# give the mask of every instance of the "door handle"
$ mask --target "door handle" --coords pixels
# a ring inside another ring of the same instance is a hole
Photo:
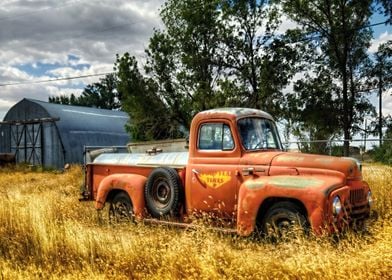
[[[252,167],[245,167],[247,168],[243,168],[242,171],[243,176],[249,176],[254,174],[254,168]]]
[[[194,173],[197,180],[202,187],[207,188],[204,184],[200,179],[199,177],[200,173],[200,172],[195,169],[192,169],[192,173]]]
[[[192,172],[197,175],[198,175],[201,173],[195,169],[192,169]]]
[[[259,167],[253,168],[255,167],[246,167],[242,169],[242,174],[243,176],[247,176],[254,175],[254,174],[259,172],[263,172],[267,171],[263,168]]]

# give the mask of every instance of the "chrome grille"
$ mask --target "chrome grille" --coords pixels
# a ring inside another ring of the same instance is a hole
[[[350,190],[350,200],[351,204],[356,204],[354,203],[362,202],[366,200],[366,195],[364,190],[362,189],[356,189],[354,190]]]

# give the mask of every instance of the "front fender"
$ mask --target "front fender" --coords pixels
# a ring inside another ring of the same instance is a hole
[[[316,176],[281,176],[254,177],[242,183],[240,187],[238,199],[237,226],[237,232],[241,235],[245,236],[250,234],[254,231],[257,217],[260,207],[267,199],[271,198],[285,200],[295,200],[300,202],[305,208],[307,212],[307,217],[313,229],[319,228],[324,222],[324,214],[326,202],[330,192],[344,185],[344,180],[339,177],[324,176],[320,175]]]
[[[147,178],[141,175],[133,174],[113,174],[104,178],[100,183],[98,187],[97,195],[95,203],[95,208],[98,210],[103,208],[107,199],[108,194],[113,190],[121,190],[126,192],[129,196],[132,202],[134,214],[137,216],[142,216],[144,212],[145,204],[144,193],[144,189]]]

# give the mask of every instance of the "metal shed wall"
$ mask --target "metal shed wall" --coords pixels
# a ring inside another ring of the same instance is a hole
[[[24,99],[11,108],[5,117],[4,121],[30,120],[34,119],[51,118],[57,118],[60,120],[53,122],[45,122],[42,126],[42,161],[45,166],[63,167],[65,163],[81,163],[83,160],[83,146],[117,146],[126,145],[129,140],[129,137],[125,130],[125,125],[128,119],[128,114],[121,112],[85,107],[54,104],[31,99]],[[11,144],[9,140],[12,126],[3,124],[0,129],[1,142],[0,147],[0,152],[12,152]]]

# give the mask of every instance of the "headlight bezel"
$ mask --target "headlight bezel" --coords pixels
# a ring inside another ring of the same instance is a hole
[[[374,201],[373,196],[371,191],[369,190],[367,194],[367,202],[369,207],[372,207],[374,203]]]
[[[340,214],[342,210],[342,205],[341,200],[339,196],[335,196],[332,201],[332,213],[336,216]]]

